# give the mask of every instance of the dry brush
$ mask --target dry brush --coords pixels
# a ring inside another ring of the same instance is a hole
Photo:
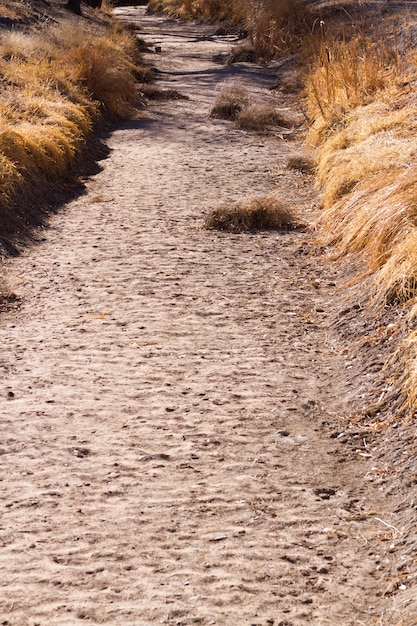
[[[84,152],[95,127],[104,116],[127,117],[131,115],[137,102],[138,92],[136,76],[141,70],[141,62],[134,36],[124,31],[109,17],[103,17],[100,32],[83,30],[81,22],[64,22],[60,25],[38,24],[36,34],[33,29],[0,31],[0,71],[2,86],[0,93],[0,210],[1,244],[11,250],[11,242],[21,241],[27,238],[33,225],[39,223],[42,189],[52,185],[57,187],[75,176],[74,165]],[[16,3],[11,3],[10,10],[17,11]],[[38,199],[39,208],[35,208]]]
[[[314,43],[315,52],[306,81],[306,101],[311,124],[309,139],[316,149],[316,171],[322,197],[322,212],[317,225],[322,243],[330,248],[334,257],[360,260],[360,272],[356,261],[354,281],[359,282],[366,276],[369,293],[369,306],[376,306],[381,314],[388,306],[404,307],[415,310],[417,298],[417,169],[414,162],[417,151],[417,106],[413,85],[417,76],[416,54],[408,49],[400,50],[395,32],[378,30],[379,37],[365,32],[359,24],[348,37],[318,37]],[[399,348],[394,357],[397,370],[403,372],[395,378],[402,386],[403,408],[414,415],[417,410],[417,344],[414,331],[406,344]]]

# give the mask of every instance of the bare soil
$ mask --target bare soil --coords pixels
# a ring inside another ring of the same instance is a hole
[[[277,190],[313,223],[316,198],[312,176],[287,167],[289,158],[305,153],[302,129],[259,136],[235,129],[232,122],[208,118],[218,89],[227,81],[237,80],[260,98],[270,98],[273,85],[281,108],[299,119],[296,69],[290,60],[267,67],[243,63],[227,66],[218,61],[229,52],[235,36],[217,33],[217,26],[185,25],[158,16],[145,16],[143,7],[117,9],[120,18],[137,23],[153,52],[146,56],[158,70],[158,88],[177,91],[190,99],[152,101],[145,112],[115,131],[109,139],[110,156],[101,162],[102,170],[87,181],[86,193],[52,216],[37,245],[5,263],[11,287],[22,301],[1,316],[1,439],[0,623],[14,626],[92,623],[134,625],[289,625],[415,624],[416,601],[400,563],[404,549],[404,527],[383,482],[375,480],[374,450],[359,428],[350,428],[360,392],[345,347],[331,323],[343,297],[343,281],[312,244],[310,232],[219,233],[202,229],[204,215],[219,204]]]

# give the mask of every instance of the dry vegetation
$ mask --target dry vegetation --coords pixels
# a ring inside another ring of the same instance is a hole
[[[378,305],[380,316],[387,307],[406,307],[415,311],[417,292],[417,173],[414,161],[417,150],[416,129],[417,109],[413,84],[417,75],[415,53],[405,44],[401,50],[398,43],[406,29],[403,24],[380,23],[377,34],[365,32],[363,24],[354,22],[349,38],[345,36],[337,38],[320,35],[315,42],[314,63],[310,66],[306,86],[306,96],[309,116],[312,122],[308,138],[316,148],[317,179],[322,191],[323,210],[317,226],[323,243],[330,246],[333,253],[340,258],[357,259],[354,280],[360,281],[367,275],[369,306]],[[398,375],[393,377],[394,384],[402,383],[403,407],[412,416],[417,409],[417,345],[414,331],[404,346],[400,346],[393,359]]]
[[[245,87],[235,83],[231,83],[223,87],[217,96],[214,104],[209,115],[213,118],[216,118],[228,120],[236,120],[240,113],[251,104],[250,96],[248,91]]]
[[[271,100],[267,100],[254,102],[253,98],[249,92],[244,86],[237,83],[231,83],[225,85],[220,91],[210,112],[210,117],[235,121],[237,128],[251,132],[260,133],[265,133],[276,127],[283,129],[292,129],[299,126],[299,121],[278,110],[277,106]]]
[[[286,129],[291,128],[293,124],[290,119],[280,112],[274,104],[270,103],[253,103],[241,111],[236,120],[236,126],[240,129],[255,132],[264,132],[274,127],[278,127]]]
[[[206,216],[204,223],[206,229],[218,230],[237,233],[264,230],[287,230],[305,227],[293,209],[280,199],[277,194],[273,193],[257,198],[250,199],[231,205],[223,205],[215,209]]]
[[[121,29],[110,16],[110,12],[103,12],[93,28],[80,19],[36,22],[36,13],[30,14],[30,4],[6,2],[3,11],[17,28],[0,30],[0,70],[2,85],[0,96],[0,220],[3,247],[11,250],[11,242],[21,241],[28,235],[29,227],[39,222],[35,209],[36,199],[51,182],[55,187],[74,176],[73,165],[84,152],[95,127],[103,117],[129,117],[132,113],[138,98],[137,77],[146,78],[148,70],[142,67],[134,36]],[[26,24],[31,20],[37,24],[36,32]],[[18,27],[20,21],[24,21],[25,29]],[[30,206],[27,201],[28,192],[31,198]]]

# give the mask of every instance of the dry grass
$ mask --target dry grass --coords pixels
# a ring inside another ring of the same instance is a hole
[[[63,58],[63,62],[73,71],[76,82],[86,88],[91,95],[92,99],[102,107],[105,113],[122,118],[129,118],[134,112],[134,106],[137,101],[136,81],[128,59],[117,46],[110,45],[104,37],[96,40],[93,47],[88,44],[75,45]]]
[[[309,139],[316,148],[317,178],[322,191],[323,212],[318,224],[324,242],[333,246],[339,256],[355,253],[361,255],[365,264],[364,273],[378,272],[376,293],[381,300],[392,298],[395,292],[402,301],[410,292],[410,288],[394,289],[395,278],[389,279],[384,290],[383,283],[387,276],[380,270],[392,256],[397,243],[404,243],[416,220],[414,206],[417,188],[414,168],[409,168],[417,151],[417,110],[409,83],[416,72],[409,59],[400,56],[395,38],[381,35],[378,41],[374,41],[358,28],[350,40],[321,37],[315,45],[317,54],[307,81],[306,94],[309,114],[312,120]],[[413,283],[399,278],[398,286]],[[398,263],[402,273],[406,265],[403,259]],[[394,259],[389,263],[392,271]]]
[[[14,20],[24,20],[32,16],[32,12],[30,6],[20,0],[9,0],[6,2],[2,3],[1,12],[3,18]]]
[[[241,44],[233,47],[228,57],[227,62],[230,65],[236,63],[255,63],[258,57],[255,49],[253,45],[249,42],[245,42]]]
[[[236,119],[236,124],[237,128],[244,130],[260,133],[268,132],[273,127],[279,127],[287,129],[293,126],[291,120],[282,113],[278,111],[276,107],[271,103],[262,103],[260,104],[251,104],[242,110],[238,115]]]
[[[376,296],[381,303],[395,299],[402,302],[417,294],[411,288],[414,272],[410,256],[407,252],[407,261],[403,258],[401,248],[407,249],[407,240],[417,226],[417,173],[413,163],[417,148],[417,110],[409,86],[400,88],[392,85],[376,95],[372,103],[358,106],[344,115],[342,123],[323,138],[317,149],[317,178],[322,188],[323,210],[318,225],[324,243],[332,246],[339,257],[353,253],[362,255],[365,273],[375,273]],[[410,280],[404,276],[406,265],[409,269]],[[389,261],[389,271],[381,269]],[[399,277],[394,276],[397,264]],[[414,263],[417,268],[417,249]]]
[[[410,290],[393,290],[393,286],[398,280],[398,284],[405,284],[403,252],[407,249],[408,237],[412,237],[417,226],[417,172],[415,166],[403,170],[394,169],[380,173],[359,183],[352,192],[323,212],[319,224],[327,243],[333,245],[339,256],[345,256],[352,253],[361,254],[368,274],[378,272],[375,276],[378,286],[377,292],[380,302],[391,301],[395,291],[402,302],[414,295]],[[389,275],[381,269],[390,261]],[[398,265],[400,279],[395,276],[395,265]],[[409,268],[410,257],[407,255]]]
[[[237,20],[242,16],[240,6],[243,0],[150,0],[148,3],[148,10],[152,12],[164,12],[178,17],[182,19],[202,18],[207,20],[216,19],[216,20],[233,19]]]
[[[211,110],[209,117],[235,121],[237,129],[258,133],[267,133],[273,128],[279,127],[282,129],[292,129],[300,123],[293,117],[292,119],[287,113],[282,112],[270,101],[261,101],[256,103],[252,101],[252,98],[247,88],[237,83],[232,83],[223,87],[219,93]],[[257,98],[263,97],[258,95]]]
[[[311,37],[305,47],[310,52],[309,57],[314,60],[310,65],[306,88],[306,94],[308,106],[308,114],[312,122],[312,138],[317,144],[326,136],[327,130],[340,123],[344,115],[358,107],[374,101],[377,93],[387,88],[391,88],[400,75],[400,60],[394,43],[384,39],[376,42],[361,32],[349,40],[331,37],[315,38]]]
[[[304,227],[292,208],[279,199],[275,193],[245,201],[232,205],[223,205],[213,210],[206,218],[204,222],[204,228],[209,229],[238,233],[262,230],[286,230]]]
[[[248,90],[244,87],[236,83],[232,83],[225,86],[221,89],[211,110],[210,117],[215,118],[229,120],[236,120],[239,114],[250,105],[250,98]]]
[[[20,237],[26,229],[25,209],[19,211],[16,202],[25,189],[32,187],[40,194],[44,183],[58,182],[69,175],[77,157],[85,150],[86,141],[102,116],[129,117],[134,111],[138,95],[135,74],[140,68],[141,59],[136,46],[135,37],[108,20],[102,26],[99,33],[82,30],[79,23],[59,26],[45,24],[39,25],[38,32],[13,30],[0,32],[0,74],[2,78],[2,89],[0,94],[0,223],[3,233],[10,237],[14,231],[20,231]],[[6,3],[14,12],[18,10],[17,3]]]
[[[396,35],[380,33],[376,39],[354,29],[353,37],[336,39],[322,38],[317,46],[317,53],[306,87],[308,110],[312,123],[309,139],[316,148],[317,179],[322,191],[323,211],[317,224],[322,243],[329,245],[337,257],[360,259],[362,268],[355,278],[356,282],[366,275],[371,299],[381,310],[388,305],[407,306],[417,310],[417,183],[417,169],[414,163],[417,152],[417,108],[413,85],[417,75],[415,55],[411,52],[399,52]],[[396,354],[397,385],[401,385],[404,401],[403,408],[414,414],[417,410],[417,336],[414,332]]]
[[[307,2],[303,0],[258,0],[258,2],[251,0],[242,0],[242,10],[245,15],[244,23],[249,33],[252,42],[258,56],[268,58],[290,53],[300,45],[301,40],[300,36],[304,35],[310,29],[310,15]]]

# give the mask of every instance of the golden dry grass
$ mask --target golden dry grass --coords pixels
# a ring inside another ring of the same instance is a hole
[[[291,207],[284,202],[275,194],[269,194],[258,198],[255,198],[230,205],[223,205],[216,208],[206,216],[204,223],[204,228],[212,230],[218,230],[237,233],[257,231],[260,230],[287,230],[304,227],[304,225]]]
[[[417,148],[417,111],[409,87],[402,88],[391,85],[377,94],[373,102],[358,106],[345,114],[337,127],[322,137],[317,149],[317,177],[322,190],[323,211],[318,222],[318,227],[324,242],[333,246],[337,255],[344,256],[353,253],[362,255],[365,273],[379,272],[375,275],[377,297],[381,302],[395,298],[401,302],[414,296],[410,286],[413,282],[403,277],[398,279],[398,284],[409,285],[404,289],[395,289],[395,266],[397,257],[399,275],[403,275],[405,264],[400,253],[401,246],[406,247],[407,238],[417,226],[416,202],[417,198],[417,173],[413,163]],[[389,273],[380,269],[389,261]],[[407,264],[412,275],[410,255]],[[414,263],[417,268],[417,249]],[[313,128],[312,137],[317,137]]]
[[[394,43],[390,46],[388,40],[375,42],[362,31],[350,39],[338,39],[334,37],[310,37],[306,42],[305,54],[309,53],[309,70],[306,87],[308,114],[312,122],[312,137],[317,144],[326,136],[327,130],[340,122],[344,115],[358,107],[374,101],[377,93],[392,86],[400,75],[400,60]]]
[[[251,100],[248,90],[243,86],[236,83],[230,83],[232,84],[225,85],[218,94],[214,104],[210,112],[210,117],[229,120],[236,120],[239,114],[250,105]]]
[[[312,121],[308,140],[316,147],[317,180],[322,192],[323,210],[317,224],[321,242],[330,246],[337,257],[361,259],[361,271],[354,277],[359,282],[364,275],[372,278],[367,283],[371,302],[382,308],[388,305],[407,306],[417,310],[417,194],[417,169],[414,162],[417,151],[417,108],[413,85],[417,75],[415,55],[408,51],[400,54],[395,36],[382,34],[377,40],[359,32],[349,39],[322,39],[317,46],[317,53],[306,84],[308,114]],[[404,399],[403,408],[414,414],[417,408],[417,334],[413,333],[396,354],[397,384],[401,386]]]
[[[283,54],[287,54],[297,48],[300,43],[300,35],[304,35],[310,29],[310,14],[307,1],[301,0],[261,0],[257,2],[250,0],[243,0],[241,9],[245,15],[244,23],[258,56],[267,58]]]
[[[42,180],[57,182],[68,174],[76,159],[83,151],[95,125],[103,115],[126,118],[134,112],[138,96],[136,77],[141,61],[134,35],[123,30],[108,17],[102,23],[100,31],[80,28],[81,23],[56,25],[40,24],[36,33],[29,30],[5,30],[0,32],[0,73],[2,77],[2,88],[0,96],[0,221],[3,231],[11,235],[14,228],[24,232],[24,211],[15,211],[13,207],[19,193],[27,187],[35,183],[38,190],[42,188]],[[11,2],[6,5],[18,16],[18,4]]]
[[[237,128],[244,130],[260,133],[268,132],[273,127],[290,128],[294,125],[291,120],[277,109],[272,103],[253,103],[246,107],[237,115],[236,122]]]

